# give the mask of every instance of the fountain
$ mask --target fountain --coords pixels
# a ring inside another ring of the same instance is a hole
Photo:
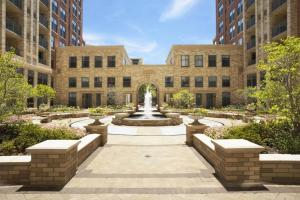
[[[152,95],[150,91],[148,89],[146,93],[145,92],[144,105],[144,112],[145,118],[151,118],[152,114],[151,115],[152,109]]]

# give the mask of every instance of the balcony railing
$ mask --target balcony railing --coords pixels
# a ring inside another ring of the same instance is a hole
[[[256,64],[256,60],[254,58],[253,60],[249,60],[248,62],[248,66]]]
[[[247,49],[250,49],[256,46],[256,41],[257,40],[254,39],[250,40],[247,44]]]
[[[46,59],[40,58],[39,59],[39,63],[46,65],[47,65],[47,63]]]
[[[255,0],[247,0],[246,5],[247,8],[251,7],[255,2]]]
[[[20,50],[19,49],[12,46],[6,45],[6,51],[8,52],[9,51],[13,51],[16,55],[21,56],[22,56]]]
[[[282,22],[276,25],[275,26],[272,30],[272,37],[274,37],[286,31],[287,31],[287,22],[285,21]]]
[[[256,20],[255,22],[255,17],[251,17],[247,22],[247,29],[251,28],[254,24],[255,26]]]
[[[40,15],[39,18],[39,22],[44,26],[47,28],[49,28],[49,21],[46,19],[48,18],[42,15]]]
[[[22,26],[18,25],[15,21],[9,18],[6,18],[6,28],[11,31],[21,36],[22,36]]]
[[[40,0],[45,6],[49,7],[49,0]]]
[[[273,0],[272,5],[272,11],[276,10],[276,9],[288,1],[286,0]]]
[[[22,9],[23,6],[22,1],[23,0],[10,0],[10,2],[11,2],[16,6],[21,9]]]
[[[39,41],[39,45],[44,48],[47,49],[48,49],[48,43],[46,39],[42,38],[40,38]]]

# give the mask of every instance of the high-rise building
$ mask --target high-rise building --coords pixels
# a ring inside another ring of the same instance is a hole
[[[300,36],[299,26],[300,28],[300,1],[298,0],[244,0],[244,13],[243,17],[246,24],[244,34],[244,39],[245,43],[244,48],[244,82],[245,86],[255,86],[260,84],[260,81],[264,79],[264,72],[259,71],[256,66],[259,61],[264,59],[264,55],[262,47],[263,44],[275,41],[279,41],[290,36]]]
[[[258,71],[256,65],[259,60],[263,60],[264,58],[262,47],[263,44],[274,41],[278,41],[289,36],[300,36],[300,0],[216,0],[216,36],[214,40],[214,44],[244,44],[244,86],[257,86],[264,77],[264,72]]]
[[[83,8],[82,10],[83,4],[83,0],[51,0],[52,8],[51,28],[52,28],[51,38],[52,60],[52,68],[55,68],[55,47],[74,46],[82,46],[84,43],[82,35],[82,30]]]
[[[22,67],[18,71],[23,74],[31,85],[34,86],[41,84],[51,85],[51,78],[52,70],[50,66],[51,60],[50,38],[51,32],[50,24],[51,12],[51,6],[48,0],[0,0],[0,25],[0,53],[11,50],[14,50],[16,54],[16,58],[22,63]],[[35,106],[39,103],[37,99],[28,99],[28,106]]]
[[[215,45],[216,44],[238,44],[242,45],[243,43],[243,31],[244,27],[243,18],[243,0],[216,0],[216,36],[214,40]]]

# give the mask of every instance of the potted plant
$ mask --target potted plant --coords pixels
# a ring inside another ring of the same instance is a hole
[[[206,116],[208,112],[207,111],[206,109],[202,108],[196,108],[192,110],[189,113],[189,118],[193,119],[194,121],[190,124],[195,125],[200,125],[202,124],[198,121],[201,119],[205,116]]]
[[[108,112],[107,111],[105,108],[98,107],[96,108],[90,108],[89,111],[90,115],[89,113],[89,117],[95,120],[94,123],[90,124],[93,125],[100,125],[104,124],[99,120],[103,118],[104,118],[105,114],[106,116]]]

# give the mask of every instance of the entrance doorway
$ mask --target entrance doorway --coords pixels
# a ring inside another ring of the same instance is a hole
[[[92,94],[88,93],[83,93],[82,96],[82,107],[85,108],[91,108],[93,106],[92,103]]]

